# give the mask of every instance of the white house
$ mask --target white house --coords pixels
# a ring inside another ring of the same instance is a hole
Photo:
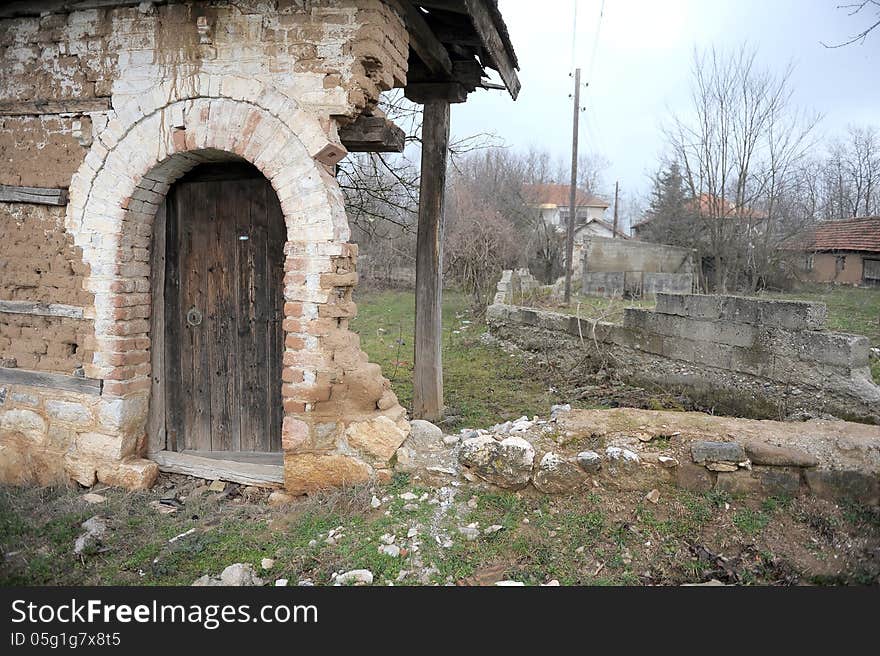
[[[570,186],[562,184],[530,184],[523,186],[523,197],[529,206],[538,209],[546,224],[553,227],[560,232],[566,232],[570,208]],[[576,191],[576,242],[590,235],[605,237],[615,236],[613,226],[605,220],[605,211],[610,207],[608,203],[581,190]],[[620,238],[627,238],[625,234],[618,229],[616,236]]]

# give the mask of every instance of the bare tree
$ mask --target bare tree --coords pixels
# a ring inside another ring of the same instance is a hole
[[[820,117],[805,114],[792,106],[791,66],[778,75],[758,67],[755,50],[744,46],[733,53],[727,54],[712,50],[694,55],[690,113],[674,117],[666,135],[694,203],[697,216],[692,247],[697,248],[708,261],[714,289],[722,292],[741,285],[756,288],[766,274],[777,246],[790,233],[780,200],[787,192],[800,162],[812,144],[812,134]]]
[[[874,9],[875,13],[874,17],[869,19],[869,23],[867,27],[847,40],[843,42],[833,45],[821,44],[827,48],[838,48],[850,45],[858,42],[863,43],[869,34],[880,26],[880,0],[860,0],[862,1],[843,5],[838,5],[836,9],[843,9],[847,10],[849,16],[854,16],[860,14],[863,10]]]

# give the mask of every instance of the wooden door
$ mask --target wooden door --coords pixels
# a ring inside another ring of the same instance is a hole
[[[166,198],[165,365],[166,449],[205,452],[280,452],[282,409],[281,395],[283,246],[285,240],[283,214],[276,195],[267,180],[250,165],[202,165],[174,184]]]

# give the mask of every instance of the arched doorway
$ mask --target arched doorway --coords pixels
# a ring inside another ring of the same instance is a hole
[[[197,456],[264,464],[281,464],[283,317],[283,294],[285,223],[279,199],[267,179],[251,164],[239,161],[199,165],[174,182],[157,214],[153,233],[154,273],[164,272],[153,281],[153,308],[163,316],[154,317],[154,347],[161,349],[161,372],[163,404],[156,419],[164,431],[164,450]]]

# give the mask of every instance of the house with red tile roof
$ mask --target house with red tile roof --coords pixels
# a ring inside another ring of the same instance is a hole
[[[525,184],[522,190],[524,200],[527,205],[540,211],[541,216],[546,224],[553,227],[560,232],[566,232],[570,207],[570,186],[563,184]],[[614,232],[613,225],[605,219],[604,215],[609,206],[607,202],[578,188],[576,192],[576,240],[591,236],[629,238],[621,231]]]
[[[696,218],[706,219],[716,217],[726,220],[736,220],[746,222],[757,227],[767,218],[766,214],[758,210],[748,207],[741,207],[730,201],[708,193],[701,193],[696,197],[689,200],[685,205],[688,211]],[[650,217],[646,217],[631,226],[631,230],[634,237],[638,239],[645,239],[649,234],[648,228],[655,220]]]
[[[804,253],[799,265],[805,278],[817,282],[880,286],[880,216],[822,222],[811,226],[800,235],[786,244],[785,249]]]

